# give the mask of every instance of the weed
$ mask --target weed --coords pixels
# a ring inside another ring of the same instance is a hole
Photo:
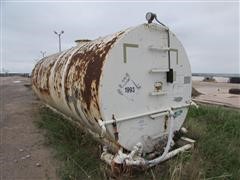
[[[184,126],[190,131],[187,136],[197,140],[195,147],[191,152],[185,152],[180,154],[176,157],[165,162],[144,172],[140,172],[127,177],[123,175],[120,179],[169,179],[173,180],[188,179],[239,179],[240,175],[240,113],[239,111],[227,109],[219,107],[207,106],[200,106],[199,109],[192,108],[190,109]],[[85,133],[71,123],[60,115],[55,113],[46,107],[40,108],[40,120],[37,121],[37,125],[41,128],[45,129],[47,142],[51,146],[53,147],[57,159],[59,159],[62,163],[58,171],[61,178],[66,180],[73,179],[108,179],[109,177],[108,169],[104,163],[102,163],[99,157],[99,143],[93,139],[90,135]]]

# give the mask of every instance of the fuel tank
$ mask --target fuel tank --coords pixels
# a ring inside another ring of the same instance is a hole
[[[95,40],[89,41],[88,40],[78,41],[77,46],[56,54],[51,55],[42,59],[37,63],[32,72],[32,81],[33,89],[39,98],[48,105],[71,118],[79,125],[97,136],[100,140],[108,143],[112,146],[120,146],[129,151],[139,142],[143,144],[143,151],[146,153],[154,151],[159,144],[168,136],[169,120],[168,110],[171,109],[174,113],[174,124],[173,130],[178,131],[181,127],[185,119],[191,99],[191,71],[189,61],[183,46],[174,34],[164,27],[157,24],[141,24],[141,25],[127,29],[105,37],[101,37]]]

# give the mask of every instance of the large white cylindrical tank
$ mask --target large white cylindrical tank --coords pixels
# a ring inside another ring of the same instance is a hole
[[[151,152],[166,139],[169,127],[169,121],[168,110],[172,109],[174,113],[174,131],[178,131],[181,127],[185,119],[191,98],[191,71],[189,61],[183,46],[174,34],[162,26],[155,24],[144,24],[116,33],[112,35],[78,44],[77,46],[63,52],[46,57],[39,61],[32,72],[32,78],[33,88],[37,95],[47,104],[68,116],[73,118],[76,122],[96,135],[102,136],[113,146],[120,146],[127,150],[131,151],[134,145],[141,141],[144,152]]]

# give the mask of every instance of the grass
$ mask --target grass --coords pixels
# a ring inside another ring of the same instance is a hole
[[[80,130],[62,116],[54,112],[46,107],[41,107],[40,112],[40,118],[37,122],[38,127],[45,130],[46,141],[47,145],[53,146],[55,157],[61,161],[61,165],[58,169],[58,173],[62,179],[66,180],[71,179],[99,179],[102,175],[101,163],[99,159],[99,153],[98,143],[89,135]]]
[[[218,107],[203,106],[197,110],[189,110],[188,117],[185,126],[190,129],[190,136],[197,140],[196,152],[197,151],[202,160],[201,167],[204,173],[204,177],[207,178],[228,175],[228,179],[240,179],[240,112],[236,110],[225,109]]]
[[[191,107],[184,125],[189,131],[187,136],[197,140],[195,147],[191,152],[187,152],[180,154],[176,157],[147,171],[133,174],[125,175],[119,179],[170,179],[174,180],[181,179],[187,180],[188,179],[230,179],[234,180],[240,178],[240,111],[210,106],[200,106],[199,110]],[[99,159],[100,153],[99,143],[90,136],[82,131],[58,114],[43,106],[40,110],[40,119],[36,122],[39,127],[45,130],[47,144],[53,148],[56,158],[59,159],[61,165],[58,169],[58,173],[61,179],[106,179],[109,174],[107,166]]]

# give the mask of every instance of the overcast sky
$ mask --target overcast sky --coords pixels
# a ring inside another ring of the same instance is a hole
[[[13,72],[31,72],[34,65],[41,56],[40,51],[47,51],[47,56],[58,51],[58,42],[57,37],[53,32],[53,30],[59,31],[64,30],[62,42],[62,49],[67,49],[75,45],[74,40],[79,39],[92,39],[119,31],[128,27],[137,25],[145,22],[145,13],[149,11],[155,12],[158,16],[158,19],[170,27],[180,40],[186,49],[192,68],[192,72],[215,73],[239,73],[240,69],[239,54],[239,2],[203,2],[199,3],[181,2],[163,2],[159,3],[143,2],[142,3],[136,2],[129,3],[125,2],[99,3],[94,2],[90,3],[76,2],[75,3],[59,2],[50,3],[46,2],[1,2],[1,26],[2,34],[1,39],[2,47],[0,52],[2,57],[2,62],[3,68]]]

